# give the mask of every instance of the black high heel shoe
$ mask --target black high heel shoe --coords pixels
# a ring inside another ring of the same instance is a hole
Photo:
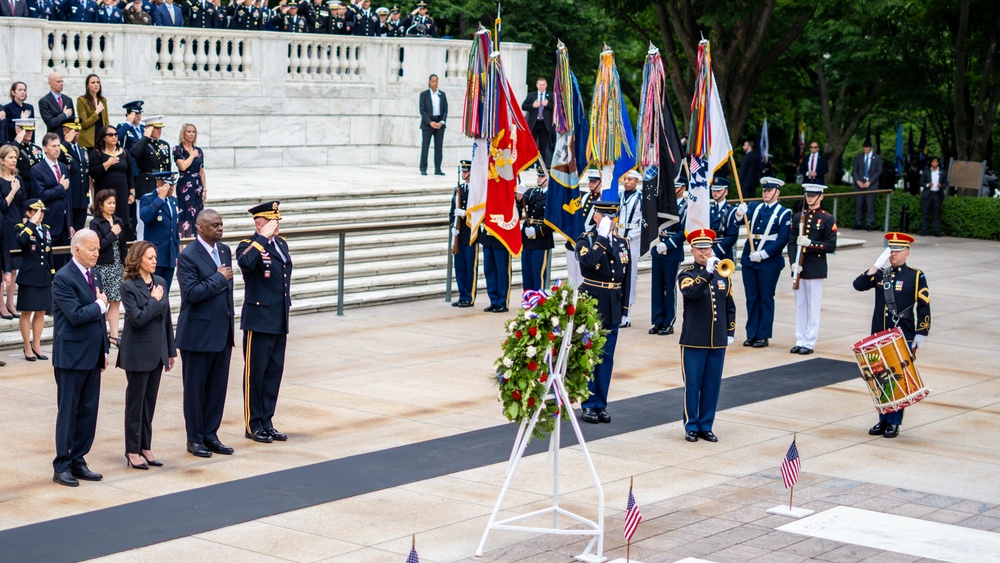
[[[128,453],[125,454],[126,461],[128,466],[134,469],[143,470],[148,470],[149,467],[145,462],[137,465],[132,463],[129,457]]]
[[[35,354],[35,357],[39,360],[49,360],[48,356],[46,356],[42,354],[32,346],[32,350]],[[30,360],[28,361],[32,361],[34,360]]]
[[[140,453],[141,456],[145,459],[149,466],[162,467],[164,464],[158,460],[154,459],[152,460],[148,459],[145,455]]]

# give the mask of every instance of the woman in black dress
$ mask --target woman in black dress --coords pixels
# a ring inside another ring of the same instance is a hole
[[[9,94],[11,101],[3,107],[5,115],[5,123],[7,127],[7,141],[14,139],[16,132],[13,120],[24,118],[35,118],[34,108],[30,103],[26,103],[27,95],[26,83],[17,81],[10,86]]]
[[[116,204],[114,215],[122,220],[123,228],[123,244],[134,239],[130,226],[130,205],[134,202],[135,188],[131,156],[118,143],[118,134],[113,126],[108,125],[101,128],[97,133],[96,146],[90,153],[89,160],[90,164],[89,173],[93,181],[93,194],[109,188],[115,192]]]
[[[109,307],[106,315],[109,326],[109,341],[119,347],[119,328],[121,295],[120,291],[124,274],[123,260],[124,252],[124,243],[121,238],[124,229],[122,220],[114,215],[116,206],[115,193],[111,190],[101,190],[96,195],[92,211],[93,215],[89,228],[97,233],[100,243],[100,252],[96,267],[103,283],[103,290],[107,297]]]
[[[5,145],[0,148],[0,214],[2,214],[2,234],[0,234],[0,265],[3,271],[2,280],[3,287],[0,296],[0,317],[11,319],[18,316],[14,307],[16,273],[20,265],[20,257],[11,257],[11,250],[19,248],[16,238],[17,232],[15,226],[22,221],[25,196],[25,190],[17,171],[18,149],[11,145]]]
[[[27,361],[46,360],[49,358],[40,353],[40,341],[45,321],[44,316],[46,310],[52,307],[51,289],[54,271],[51,259],[51,237],[43,223],[45,204],[36,198],[25,201],[27,221],[18,225],[17,241],[22,252],[22,266],[18,278],[17,307],[21,312],[19,323],[24,346],[24,354]]]

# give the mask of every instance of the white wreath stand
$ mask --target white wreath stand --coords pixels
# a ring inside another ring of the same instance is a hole
[[[563,535],[591,536],[591,540],[581,554],[576,556],[577,560],[593,563],[601,563],[607,559],[603,556],[604,512],[604,492],[576,417],[572,415],[572,407],[563,383],[569,352],[572,346],[574,324],[571,316],[564,331],[557,361],[546,383],[545,399],[555,398],[560,410],[569,409],[569,418],[598,493],[597,522],[591,521],[559,506],[559,461],[561,430],[561,420],[557,420],[553,431],[550,436],[549,454],[553,471],[552,506],[523,515],[497,520],[502,503],[510,486],[518,465],[524,454],[540,415],[545,411],[545,400],[541,401],[529,421],[522,421],[516,436],[507,468],[505,482],[475,554],[481,556],[491,530],[508,530]],[[515,526],[516,522],[552,513],[552,527]],[[586,526],[582,529],[559,529],[559,515]],[[577,297],[574,293],[574,306]],[[592,552],[596,544],[596,553]]]

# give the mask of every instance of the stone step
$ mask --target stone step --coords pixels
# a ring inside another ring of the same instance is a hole
[[[425,206],[410,208],[405,210],[381,208],[366,210],[362,213],[355,210],[323,211],[299,215],[290,215],[282,221],[282,229],[295,229],[329,227],[335,227],[361,223],[389,223],[403,219],[416,221],[423,220],[431,220],[447,218],[449,207],[446,203],[435,206]],[[253,219],[245,210],[238,216],[223,217],[226,233],[249,233],[253,231]]]
[[[309,214],[336,211],[344,211],[356,214],[374,209],[404,209],[430,206],[437,208],[443,206],[450,207],[452,195],[450,192],[431,192],[414,195],[383,197],[366,196],[352,197],[338,197],[320,200],[311,199],[286,201],[281,200],[280,211],[285,219],[293,221],[298,217]],[[230,202],[211,207],[220,213],[226,221],[242,217],[249,217],[247,210],[261,201],[235,204]]]

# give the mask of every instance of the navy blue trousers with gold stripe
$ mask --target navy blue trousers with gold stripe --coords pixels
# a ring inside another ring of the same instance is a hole
[[[472,245],[459,245],[458,251],[454,257],[455,280],[459,294],[459,302],[475,303],[476,287],[478,279],[478,244]]]
[[[524,290],[540,290],[543,286],[548,258],[550,249],[532,249],[524,248],[521,255],[522,283]]]
[[[718,405],[726,348],[703,348],[682,346],[682,374],[684,385],[684,418],[686,431],[705,432],[712,430]]]
[[[488,295],[491,305],[497,308],[507,308],[509,299],[511,266],[510,252],[504,247],[483,245],[484,265],[484,273],[486,278]]]
[[[246,431],[251,432],[273,428],[272,421],[276,406],[283,370],[287,338],[287,334],[271,334],[253,331],[244,331],[243,345],[245,364],[243,385],[244,395],[244,414]]]
[[[594,376],[588,385],[590,396],[581,403],[581,408],[588,408],[603,409],[607,407],[610,384],[613,375],[614,357],[619,330],[619,326],[614,326],[606,337],[606,342],[601,357],[601,362],[594,367]]]

